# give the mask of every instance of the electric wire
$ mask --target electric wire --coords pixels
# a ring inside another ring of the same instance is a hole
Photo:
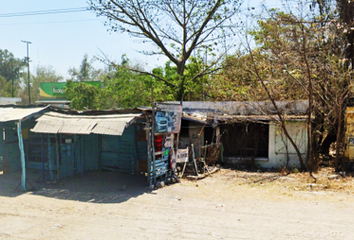
[[[30,25],[35,25],[50,24],[54,24],[71,23],[79,22],[96,21],[101,21],[100,19],[96,18],[94,19],[85,19],[77,20],[59,21],[41,22],[33,22],[19,23],[1,24],[0,25],[1,26],[13,26]]]
[[[88,11],[92,11],[89,8],[85,7],[81,7],[77,8],[70,8],[62,9],[44,10],[32,11],[24,12],[6,13],[0,14],[0,18],[17,17],[28,16],[37,15],[52,14],[71,13]]]

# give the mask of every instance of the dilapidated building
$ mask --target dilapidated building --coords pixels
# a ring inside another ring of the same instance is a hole
[[[37,170],[39,177],[43,181],[57,181],[72,176],[81,176],[90,171],[108,171],[136,175],[142,174],[147,177],[147,184],[154,184],[159,180],[174,174],[171,155],[174,147],[174,143],[172,135],[179,132],[180,120],[180,114],[175,114],[173,105],[168,105],[163,108],[156,108],[155,119],[151,110],[136,110],[94,111],[78,112],[60,108],[48,107],[0,107],[0,127],[3,133],[0,143],[0,170],[5,174],[18,171],[22,173],[21,181],[22,189],[26,191],[26,176],[27,170]]]
[[[183,148],[194,143],[195,151],[198,156],[203,155],[203,146],[213,144],[220,144],[220,150],[214,154],[220,154],[219,160],[228,164],[252,163],[259,167],[268,168],[296,167],[300,166],[297,154],[293,146],[285,136],[278,122],[278,115],[273,105],[269,102],[183,102],[183,111],[182,124],[180,136],[180,148]],[[308,138],[307,133],[306,113],[308,106],[307,101],[295,101],[293,102],[276,102],[277,106],[286,121],[287,130],[301,152],[303,159],[306,159]]]

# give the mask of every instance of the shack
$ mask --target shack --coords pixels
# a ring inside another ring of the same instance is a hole
[[[138,169],[138,159],[146,159],[146,139],[142,138],[137,138],[139,132],[144,131],[142,124],[143,118],[142,114],[137,112],[131,113],[100,114],[98,113],[89,115],[76,112],[62,112],[50,111],[37,119],[36,124],[31,130],[30,135],[39,137],[36,145],[32,146],[31,151],[34,153],[41,152],[41,155],[34,159],[38,162],[38,167],[43,161],[45,172],[50,179],[59,179],[77,175],[83,175],[86,171],[103,170],[109,170],[132,174],[137,173]],[[31,166],[35,166],[36,161],[34,161]]]
[[[24,156],[28,155],[24,153],[30,149],[30,143],[32,140],[29,135],[29,129],[35,125],[35,119],[42,115],[42,114],[48,110],[48,106],[42,107],[35,107],[31,106],[27,107],[13,106],[0,106],[0,128],[3,136],[0,139],[0,170],[2,170],[4,174],[21,170],[22,171],[21,180],[22,189],[26,190],[26,162],[30,160]]]
[[[228,164],[253,164],[251,167],[273,168],[292,167],[300,167],[298,157],[294,148],[284,134],[278,122],[278,117],[274,108],[270,102],[183,102],[183,110],[182,123],[179,148],[185,148],[193,144],[195,149],[196,157],[203,157],[206,145],[208,149],[214,149],[213,156],[215,161],[215,154],[219,161]],[[295,101],[291,102],[276,102],[279,109],[286,120],[286,128],[300,150],[303,159],[306,159],[308,138],[307,137],[307,126],[306,122],[307,118],[306,112],[308,107],[307,101]]]
[[[171,105],[156,108],[156,117],[151,110],[129,110],[74,112],[62,109],[55,109],[44,114],[36,120],[36,125],[31,129],[30,136],[37,137],[36,144],[30,147],[31,157],[40,152],[29,165],[34,168],[42,169],[43,179],[48,178],[58,180],[71,176],[82,175],[88,171],[114,171],[127,174],[144,174],[147,178],[147,183],[152,186],[159,180],[173,175],[172,152],[174,147],[172,134],[179,132],[180,114],[176,115],[175,107]]]

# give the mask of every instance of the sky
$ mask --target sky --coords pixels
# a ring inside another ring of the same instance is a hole
[[[143,66],[147,69],[151,69],[158,66],[163,66],[168,59],[164,57],[148,57],[137,51],[148,50],[154,46],[150,43],[144,43],[123,33],[114,33],[107,31],[108,27],[104,26],[104,18],[99,18],[91,11],[72,12],[53,14],[48,14],[24,15],[24,12],[80,8],[89,6],[86,0],[62,0],[58,1],[48,0],[10,0],[12,1],[1,0],[0,17],[0,30],[1,34],[0,43],[0,49],[6,49],[14,54],[16,58],[24,58],[27,54],[27,45],[21,41],[29,41],[30,71],[33,73],[38,66],[52,67],[56,72],[65,78],[69,77],[68,70],[74,67],[78,69],[85,54],[91,59],[95,56],[102,56],[101,51],[112,60],[120,63],[121,56],[125,53],[133,64],[139,64]],[[13,13],[19,13],[12,17],[4,17]],[[97,62],[93,66],[100,67],[104,67]],[[258,0],[250,1],[259,4]]]
[[[0,30],[1,34],[0,43],[0,49],[6,49],[14,54],[16,58],[23,58],[27,56],[27,44],[21,41],[29,41],[30,69],[32,73],[39,66],[50,66],[59,74],[68,78],[68,69],[74,67],[78,69],[86,53],[90,59],[96,56],[102,56],[101,51],[111,59],[120,63],[121,55],[126,54],[133,63],[145,64],[149,68],[163,65],[167,59],[152,57],[148,57],[137,52],[152,47],[150,43],[142,43],[126,34],[118,33],[110,33],[104,25],[104,18],[97,18],[94,12],[88,11],[65,13],[51,14],[3,17],[5,14],[14,13],[21,15],[25,12],[47,10],[70,9],[75,8],[88,7],[86,0],[62,0],[58,1],[40,0],[16,0],[8,1],[2,0],[0,11]],[[104,67],[96,61],[97,67]]]

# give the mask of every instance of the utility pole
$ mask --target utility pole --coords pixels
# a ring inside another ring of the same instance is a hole
[[[27,64],[28,72],[27,70],[28,76],[28,93],[29,103],[28,102],[29,106],[31,103],[30,88],[30,71],[29,64],[30,60],[29,55],[29,44],[31,44],[31,42],[22,40],[23,43],[26,43],[27,47],[27,56],[25,61]]]

